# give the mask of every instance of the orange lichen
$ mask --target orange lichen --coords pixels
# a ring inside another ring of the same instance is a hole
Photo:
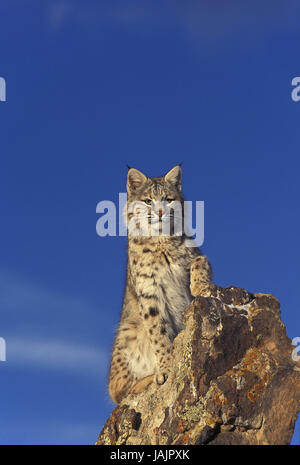
[[[227,401],[227,400],[223,393],[219,394],[221,395],[217,394],[215,396],[215,401],[220,405],[224,405]]]
[[[255,401],[257,397],[258,396],[252,395],[254,394],[250,391],[249,393],[248,391],[248,397],[249,399],[252,403],[255,402]]]
[[[264,367],[262,363],[261,361],[260,363],[259,357],[262,355],[260,351],[256,348],[251,348],[247,354],[246,354],[241,362],[241,368],[245,370],[247,370],[253,372],[261,371]]]
[[[267,383],[269,382],[270,378],[271,377],[267,374],[265,374],[260,380],[260,382],[254,385],[250,391],[248,393],[248,397],[251,402],[254,402],[257,398],[259,395],[260,391],[262,391]]]
[[[181,433],[185,431],[186,429],[186,423],[182,418],[178,418],[177,422],[176,431],[179,433]]]
[[[206,419],[206,424],[211,427],[213,428],[217,425],[215,424],[221,424],[222,422],[222,421],[219,417],[213,418],[211,417]]]
[[[253,316],[257,316],[260,312],[261,313],[262,310],[260,308],[256,307],[250,307],[248,308],[248,312],[250,312]]]
[[[190,435],[192,431],[193,430],[189,430],[189,431],[179,436],[178,440],[179,440],[178,444],[187,444],[189,443]]]

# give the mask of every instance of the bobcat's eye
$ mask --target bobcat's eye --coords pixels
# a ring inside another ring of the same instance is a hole
[[[145,199],[142,201],[148,205],[151,205],[152,201],[152,199]]]
[[[170,198],[168,198],[166,199],[167,203],[170,203],[174,201],[176,199]]]

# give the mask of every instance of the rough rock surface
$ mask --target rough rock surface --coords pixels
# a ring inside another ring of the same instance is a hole
[[[96,444],[101,445],[131,445],[235,444],[289,444],[293,434],[294,426],[300,406],[300,362],[294,362],[291,355],[294,348],[286,334],[286,330],[280,318],[279,302],[271,295],[251,294],[242,289],[230,287],[226,288],[215,287],[210,297],[196,297],[185,312],[184,317],[185,329],[175,338],[173,351],[174,365],[173,373],[163,386],[153,384],[140,394],[127,396],[113,411],[103,427]]]

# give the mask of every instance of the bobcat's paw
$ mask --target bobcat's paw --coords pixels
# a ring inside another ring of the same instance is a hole
[[[133,394],[138,394],[145,390],[149,385],[153,383],[154,379],[154,375],[150,375],[138,381],[131,389],[130,393]]]
[[[191,291],[191,293],[195,298],[196,296],[209,297],[215,294],[214,290],[215,291],[217,287],[217,286],[211,283],[199,282],[197,283],[193,283],[193,286],[192,283],[190,287]]]
[[[163,384],[167,381],[168,375],[165,373],[160,373],[156,375],[155,380],[158,385],[162,385]]]

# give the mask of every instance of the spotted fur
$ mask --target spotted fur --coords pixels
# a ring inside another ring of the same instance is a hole
[[[118,402],[130,392],[138,392],[154,381],[158,384],[164,384],[172,368],[172,341],[183,327],[182,314],[189,304],[193,296],[210,286],[212,274],[209,262],[196,247],[187,247],[184,232],[180,235],[172,234],[172,227],[168,236],[161,234],[161,223],[164,215],[170,215],[170,210],[161,208],[161,202],[177,200],[183,206],[183,197],[181,191],[181,167],[177,166],[163,177],[148,178],[137,170],[131,168],[128,173],[127,185],[128,202],[141,202],[144,207],[144,224],[141,228],[141,235],[128,235],[128,256],[126,285],[121,319],[113,347],[109,380],[109,393],[114,402]],[[146,235],[149,222],[153,216],[156,221],[158,235]],[[127,213],[127,221],[131,221],[138,212]],[[190,280],[191,267],[192,263],[192,275]]]

